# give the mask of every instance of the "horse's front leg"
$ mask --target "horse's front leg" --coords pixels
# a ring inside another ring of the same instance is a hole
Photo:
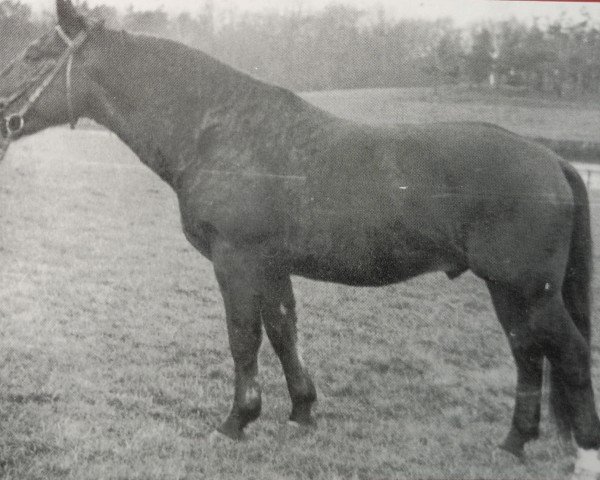
[[[235,390],[233,404],[230,414],[223,424],[218,428],[218,432],[232,439],[242,439],[245,426],[259,417],[261,410],[261,390],[256,378],[258,373],[257,355],[261,344],[262,332],[260,313],[260,269],[255,255],[234,247],[223,241],[217,241],[213,248],[213,264],[225,305],[229,341],[235,367]]]
[[[313,381],[308,373],[298,350],[295,303],[290,277],[287,272],[280,272],[275,269],[270,269],[265,276],[265,289],[261,309],[264,326],[270,341],[281,362],[285,375],[292,404],[292,411],[290,417],[290,422],[300,425],[311,426],[315,423],[311,413],[311,408],[317,397]]]

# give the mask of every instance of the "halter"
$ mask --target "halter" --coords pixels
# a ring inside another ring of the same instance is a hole
[[[42,82],[39,85],[31,94],[18,112],[4,119],[4,125],[9,139],[21,132],[25,124],[24,117],[31,108],[37,101],[45,90],[49,87],[60,71],[66,64],[66,81],[67,99],[71,130],[75,128],[77,122],[77,118],[74,111],[72,95],[72,72],[73,56],[78,50],[88,37],[88,30],[82,31],[73,41],[58,24],[55,29],[59,36],[65,43],[67,47],[56,63],[53,68],[44,68],[41,73],[32,80],[25,88],[6,99],[1,108],[3,110],[9,107],[26,94],[32,84],[43,78]],[[15,58],[4,71],[3,73],[7,71],[18,61],[24,58],[27,48],[22,53]]]

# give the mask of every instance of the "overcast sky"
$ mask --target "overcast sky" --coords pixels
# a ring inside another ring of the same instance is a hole
[[[501,0],[299,0],[213,0],[215,7],[220,10],[247,11],[258,11],[267,9],[284,11],[300,7],[306,11],[318,9],[329,3],[345,4],[372,10],[378,6],[384,7],[387,13],[397,18],[401,17],[424,18],[451,17],[460,25],[486,19],[499,19],[513,17],[528,20],[535,18],[557,19],[564,11],[570,19],[580,19],[582,9],[587,10],[594,20],[600,21],[600,3],[527,1]],[[103,4],[114,6],[124,11],[129,5],[138,10],[161,8],[168,12],[175,13],[186,11],[193,13],[205,2],[201,0],[88,0],[88,4],[92,6]],[[21,0],[33,7],[36,12],[54,9],[54,0]]]

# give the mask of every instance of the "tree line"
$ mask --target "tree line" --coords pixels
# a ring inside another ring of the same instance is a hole
[[[484,24],[467,29],[459,29],[448,19],[434,20],[390,19],[383,10],[367,11],[340,5],[331,5],[319,12],[307,13],[300,10],[283,13],[245,13],[217,12],[211,0],[207,0],[198,13],[170,16],[162,10],[128,10],[121,15],[116,9],[105,6],[90,8],[85,2],[80,6],[90,15],[105,19],[110,27],[171,38],[200,49],[259,78],[296,90],[430,86],[467,82],[473,85],[488,85],[534,92],[548,92],[558,96],[598,93],[600,85],[600,28],[589,17],[574,25],[561,18],[544,26],[524,24],[515,20]],[[16,52],[55,22],[51,14],[34,16],[28,7],[16,0],[1,0],[0,5],[0,69]]]

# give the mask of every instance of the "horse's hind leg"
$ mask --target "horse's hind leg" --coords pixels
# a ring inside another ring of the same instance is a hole
[[[235,376],[235,391],[232,409],[226,420],[217,431],[233,439],[243,438],[243,429],[260,415],[261,407],[261,394],[260,387],[256,379],[258,372],[257,355],[261,344],[262,334],[260,314],[259,271],[254,255],[234,248],[222,241],[213,247],[213,264],[224,301],[230,346],[234,362]]]
[[[272,345],[281,362],[285,375],[292,404],[292,411],[290,417],[290,421],[303,425],[313,425],[314,421],[311,412],[311,408],[316,398],[316,390],[298,352],[295,303],[290,276],[286,273],[268,272],[263,296],[261,313],[265,329]]]
[[[575,439],[579,449],[587,451],[591,450],[596,451],[600,448],[600,421],[596,411],[591,379],[591,369],[590,350],[587,342],[572,320],[565,306],[560,292],[546,292],[532,303],[530,311],[530,324],[536,335],[545,355],[551,363],[553,371],[560,377],[569,411]]]
[[[527,305],[525,299],[508,287],[488,281],[488,286],[498,318],[508,338],[517,368],[517,384],[515,405],[511,429],[507,437],[500,447],[519,457],[523,455],[525,442],[539,437],[539,429],[543,364],[543,356],[541,348],[535,341],[535,337],[529,329],[527,319]]]

